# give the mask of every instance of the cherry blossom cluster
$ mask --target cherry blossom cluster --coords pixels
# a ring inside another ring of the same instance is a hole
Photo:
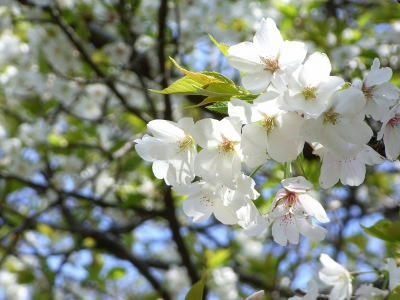
[[[307,56],[307,46],[301,42],[284,40],[272,18],[262,20],[252,42],[242,42],[229,48],[227,59],[232,66],[241,71],[243,87],[257,96],[252,102],[233,98],[228,103],[228,116],[220,120],[206,118],[195,122],[190,118],[184,118],[176,122],[164,120],[155,120],[148,123],[148,129],[151,134],[137,140],[136,151],[144,160],[152,162],[153,174],[173,187],[176,194],[188,196],[183,205],[184,212],[196,222],[204,221],[213,214],[223,224],[239,224],[249,235],[258,235],[271,225],[273,240],[282,245],[289,243],[298,244],[300,233],[316,241],[324,239],[327,230],[313,222],[313,218],[321,224],[330,221],[324,209],[312,193],[313,185],[302,176],[287,178],[282,181],[282,189],[278,191],[267,215],[261,215],[253,202],[260,195],[255,189],[255,181],[243,171],[262,166],[270,159],[278,163],[290,164],[297,159],[306,142],[311,146],[322,161],[319,183],[322,188],[330,188],[339,181],[343,184],[353,186],[360,185],[364,180],[367,166],[382,163],[384,158],[368,145],[374,134],[367,121],[374,120],[382,124],[377,139],[383,139],[387,159],[396,160],[400,153],[400,114],[399,89],[389,82],[393,73],[389,67],[381,68],[379,60],[375,59],[370,71],[362,80],[347,83],[340,77],[331,75],[331,63],[326,54],[315,52]]]
[[[400,285],[400,267],[397,267],[396,261],[392,258],[388,258],[384,269],[388,274],[388,286],[383,287],[383,289],[377,288],[370,284],[363,284],[358,287],[353,296],[353,280],[355,276],[367,273],[381,273],[381,271],[350,272],[343,266],[335,261],[328,255],[324,253],[320,255],[320,261],[322,265],[322,269],[318,273],[318,278],[313,277],[308,283],[306,292],[304,296],[294,296],[289,298],[289,300],[299,300],[303,299],[308,300],[318,300],[320,295],[319,281],[324,287],[328,285],[331,289],[328,298],[330,300],[348,300],[352,299],[361,300],[369,300],[386,299],[390,292],[395,290]],[[253,300],[262,299],[263,291],[259,291],[246,298],[246,300]]]

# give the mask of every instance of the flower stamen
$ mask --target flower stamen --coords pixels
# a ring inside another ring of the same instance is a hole
[[[316,87],[311,87],[307,86],[307,88],[306,86],[302,92],[303,96],[304,96],[305,100],[312,100],[316,98],[316,89],[317,91]]]
[[[280,69],[279,63],[277,59],[273,59],[265,58],[264,57],[260,59],[263,61],[264,65],[264,70],[267,70],[272,72],[273,73],[278,70]]]
[[[334,111],[331,107],[329,110],[324,113],[323,118],[323,124],[330,123],[334,125],[336,124],[340,116],[340,114],[335,112]]]

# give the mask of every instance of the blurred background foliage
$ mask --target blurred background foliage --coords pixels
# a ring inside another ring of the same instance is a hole
[[[175,119],[190,115],[196,120],[209,115],[221,119],[223,115],[200,108],[186,108],[202,101],[202,96],[173,96],[151,93],[148,89],[162,89],[182,75],[167,58],[171,56],[188,69],[219,71],[239,82],[239,74],[228,65],[223,55],[209,39],[209,33],[219,42],[229,45],[250,39],[262,17],[273,17],[286,39],[306,41],[310,54],[315,50],[326,52],[331,59],[334,73],[350,81],[368,71],[374,57],[380,57],[382,65],[393,68],[393,83],[400,87],[400,4],[390,0],[332,0],[278,1],[230,0],[225,1],[183,0],[0,0],[0,299],[183,299],[191,286],[207,273],[206,299],[243,299],[253,291],[264,289],[268,299],[284,299],[302,290],[320,267],[317,258],[323,251],[351,269],[366,271],[382,268],[384,257],[399,257],[399,223],[389,223],[398,220],[400,191],[399,160],[369,169],[365,183],[358,187],[337,186],[328,190],[319,190],[320,200],[327,209],[330,219],[327,238],[318,244],[302,238],[298,246],[281,247],[273,242],[269,234],[256,240],[246,237],[238,228],[223,226],[214,220],[194,225],[181,211],[182,198],[174,196],[169,189],[153,176],[150,165],[142,161],[134,151],[134,140],[145,132],[146,122],[156,118]],[[256,174],[257,188],[262,195],[255,203],[265,214],[284,174],[282,166],[269,163]],[[308,177],[318,190],[319,162],[306,146],[302,163]],[[373,282],[382,287],[386,281],[372,273],[358,276],[354,283]],[[386,219],[365,232],[361,226],[369,227],[382,219]]]

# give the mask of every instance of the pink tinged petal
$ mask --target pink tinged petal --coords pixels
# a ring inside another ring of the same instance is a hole
[[[154,121],[150,121],[147,125],[148,130],[152,133],[154,137],[171,142],[172,141],[178,141],[184,138],[185,134],[183,130],[177,126],[177,124],[173,122],[165,120],[152,120]]]
[[[392,75],[392,71],[390,67],[386,67],[380,69],[372,70],[368,73],[364,81],[364,82],[367,87],[371,87],[377,85],[387,82],[391,79]]]
[[[242,76],[241,80],[243,87],[253,93],[257,94],[262,92],[267,88],[270,83],[272,77],[272,73],[268,70],[264,70],[256,73],[248,73]]]
[[[264,57],[273,59],[277,58],[280,49],[283,42],[282,37],[274,21],[270,18],[265,18],[267,19],[262,19],[260,26],[257,31],[253,39],[253,43],[257,48],[260,55]]]
[[[360,90],[353,87],[351,87],[345,90],[336,92],[332,98],[332,102],[334,103],[334,111],[344,116],[351,116],[358,115],[365,108],[366,100],[363,94]]]
[[[314,224],[309,220],[308,220],[303,217],[299,217],[301,218],[296,218],[296,222],[298,230],[301,234],[312,240],[318,241],[322,241],[325,238],[327,231],[326,229],[318,225]]]
[[[322,223],[325,223],[330,221],[324,209],[320,203],[318,201],[308,194],[304,193],[305,194],[300,194],[299,193],[298,198],[305,211],[309,216],[313,217],[317,220]]]
[[[327,154],[323,156],[320,174],[319,183],[322,188],[329,188],[333,186],[339,181],[340,173],[340,164],[337,159],[333,156],[331,154],[327,153]]]
[[[198,121],[195,125],[195,132],[194,137],[197,143],[203,148],[214,147],[218,146],[222,139],[221,134],[220,125],[219,121],[211,118],[207,118]]]
[[[242,124],[246,124],[251,123],[251,117],[253,113],[253,107],[249,102],[234,98],[233,98],[229,101],[228,106],[228,112],[229,116],[234,117],[238,117],[242,123]]]
[[[365,177],[366,168],[364,162],[360,162],[359,160],[355,159],[347,159],[341,162],[340,179],[343,184],[351,186],[358,186],[364,181]]]
[[[299,76],[300,82],[305,86],[317,87],[322,81],[327,80],[330,74],[331,70],[331,64],[326,54],[318,52],[314,52],[313,54],[309,56],[307,60],[306,60],[300,73],[300,78]]]
[[[183,210],[186,215],[190,217],[192,217],[194,222],[202,222],[208,219],[211,215],[213,211],[213,203],[207,201],[200,197],[205,196],[199,192],[198,194],[194,194],[188,197],[183,203]]]
[[[399,157],[400,153],[400,128],[398,127],[392,127],[389,125],[385,128],[384,132],[383,139],[385,147],[385,153],[387,158],[393,161],[397,159]]]
[[[280,68],[292,68],[296,67],[302,63],[305,57],[307,52],[307,48],[305,44],[301,42],[293,41],[284,41],[280,49],[279,59],[279,64]]]
[[[264,66],[258,53],[256,48],[253,43],[249,42],[243,42],[236,45],[232,46],[228,49],[228,54],[227,59],[230,65],[240,70],[250,73],[260,72],[264,70]]]
[[[282,180],[281,183],[283,187],[287,190],[292,192],[303,193],[308,191],[312,189],[313,185],[307,180],[302,176],[298,176],[298,177],[287,178]]]
[[[268,158],[267,153],[267,133],[265,129],[258,124],[253,123],[244,126],[242,132],[242,138],[241,145],[243,153],[245,163],[248,167],[253,168],[257,167],[267,162]]]

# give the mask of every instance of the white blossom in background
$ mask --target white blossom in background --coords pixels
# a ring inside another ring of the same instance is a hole
[[[329,105],[329,101],[334,92],[340,88],[344,84],[344,80],[342,78],[335,76],[330,76],[331,70],[331,64],[329,59],[325,53],[315,52],[306,59],[305,63],[298,68],[288,79],[288,89],[285,94],[283,103],[282,104],[285,109],[293,111],[297,111],[303,113],[307,116],[314,118],[318,117],[326,110]]]
[[[318,285],[317,281],[313,278],[314,279],[311,279],[307,285],[306,294],[303,296],[294,296],[289,298],[288,300],[316,300],[318,297],[319,296]]]
[[[187,274],[186,269],[185,267],[173,265],[173,266],[168,269],[165,273],[164,278],[164,283],[165,287],[170,291],[168,292],[172,293],[175,297],[179,296],[180,292],[184,289],[190,287],[190,281]]]
[[[18,282],[17,275],[8,271],[4,270],[0,270],[0,286],[5,295],[7,299],[14,299],[25,300],[29,299],[29,289],[27,285],[19,284]]]
[[[389,291],[376,288],[371,285],[366,284],[362,284],[355,292],[356,300],[381,300],[385,299],[389,292]]]
[[[239,118],[235,117],[226,117],[220,121],[208,118],[196,122],[195,127],[195,139],[199,146],[203,148],[198,154],[195,161],[195,171],[196,175],[200,176],[207,181],[215,183],[219,182],[233,189],[235,186],[235,180],[241,173],[241,167],[242,155],[240,147],[241,137],[241,124]]]
[[[265,292],[263,290],[259,290],[261,291],[258,291],[252,294],[245,298],[245,300],[262,300],[266,298],[264,298]]]
[[[365,145],[346,144],[346,151],[343,151],[340,155],[335,153],[326,147],[316,143],[313,143],[314,151],[322,160],[321,171],[319,181],[321,187],[326,188],[332,187],[334,185],[340,180],[342,184],[345,184],[351,186],[358,186],[365,180],[366,165],[374,165],[384,162],[383,157],[369,146]]]
[[[375,58],[371,67],[371,71],[366,75],[363,81],[357,80],[353,81],[353,86],[359,88],[363,93],[367,101],[366,105],[365,114],[372,117],[374,119],[380,121],[387,115],[390,107],[399,96],[399,89],[388,81],[392,78],[392,70],[388,67],[380,68],[380,62],[378,58]]]
[[[118,65],[123,65],[127,63],[130,57],[132,49],[128,45],[121,41],[105,45],[103,48],[104,52],[109,56],[111,64]]]
[[[301,42],[291,41],[284,41],[274,21],[270,18],[262,19],[260,26],[255,35],[252,42],[243,42],[233,46],[228,49],[228,62],[234,67],[247,73],[242,76],[242,83],[244,87],[254,93],[259,93],[264,91],[268,86],[271,81],[273,85],[280,85],[283,77],[301,64],[305,57],[307,52],[305,44]]]
[[[387,263],[385,267],[385,268],[389,273],[389,288],[390,290],[394,290],[396,287],[400,285],[400,267],[398,267],[396,262],[393,258],[389,258],[388,260],[387,258]]]
[[[178,123],[162,120],[155,120],[148,123],[147,128],[154,136],[146,135],[141,139],[136,140],[135,148],[139,156],[148,161],[153,162],[153,172],[156,177],[160,179],[164,179],[168,185],[185,184],[189,184],[194,178],[194,160],[197,151],[195,142],[193,138],[194,128],[194,124],[192,118],[182,118]]]
[[[353,288],[352,287],[352,281],[351,276],[347,269],[335,261],[328,255],[323,253],[320,257],[320,260],[323,267],[319,272],[319,277],[321,281],[328,285],[333,286],[329,296],[329,300],[342,300],[346,299],[349,300],[351,297]]]
[[[399,157],[400,153],[400,104],[393,107],[383,120],[381,129],[378,133],[377,138],[380,141],[383,137],[383,141],[385,146],[385,153],[387,158],[391,160],[395,160]]]
[[[222,268],[217,268],[212,271],[212,277],[216,286],[212,289],[221,299],[228,300],[238,300],[238,292],[237,287],[238,277],[236,273],[234,272],[232,268],[228,267],[220,267]]]
[[[304,235],[313,240],[322,241],[325,237],[326,233],[326,229],[313,223],[311,219],[314,218],[320,222],[325,223],[330,221],[321,205],[310,193],[313,187],[311,183],[307,181],[304,177],[300,177],[288,178],[281,181],[283,188],[278,191],[272,204],[268,216],[272,225],[272,234],[274,241],[285,247],[288,242],[294,244],[299,243],[299,233]]]

